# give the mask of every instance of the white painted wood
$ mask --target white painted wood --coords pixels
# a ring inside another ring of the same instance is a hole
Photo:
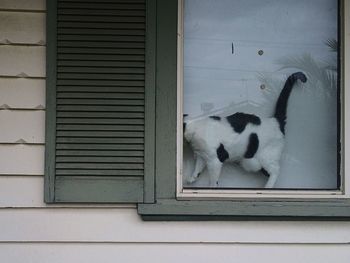
[[[183,13],[184,1],[180,0],[178,2],[178,17],[177,40],[177,129],[176,136],[177,140],[176,163],[177,170],[176,168],[177,187],[176,185],[177,197],[182,192],[183,188],[183,143],[183,122],[184,124],[183,117],[183,84],[184,80],[183,76],[184,62],[184,53],[183,46],[184,37],[183,33],[184,21]]]
[[[0,109],[8,106],[12,109],[26,109],[45,108],[45,79],[37,79],[15,78],[0,78]]]
[[[16,12],[5,12],[0,10],[0,43],[6,43],[5,41],[12,43],[17,43],[24,44],[22,43],[31,44],[41,44],[41,45],[45,43],[45,13]],[[1,4],[3,0],[0,3],[0,9],[2,4]],[[11,2],[16,2],[15,0]],[[27,1],[28,3],[31,1]]]
[[[44,11],[46,7],[45,6],[45,1],[43,0],[1,0],[0,3],[0,9],[11,10],[36,10],[36,11],[40,10]]]
[[[82,204],[64,204],[46,205],[43,200],[44,194],[44,176],[33,176],[27,175],[19,176],[11,175],[9,176],[0,176],[0,208],[43,208],[47,207],[51,208],[70,207],[82,207]],[[83,207],[88,208],[95,207],[132,208],[136,208],[135,204],[91,204],[83,205]]]
[[[36,145],[14,144],[15,145],[0,144],[0,175],[44,175],[44,145]]]
[[[345,182],[344,184],[345,192],[350,194],[350,145],[349,141],[350,141],[349,137],[345,137],[346,135],[349,136],[350,132],[350,107],[349,103],[350,99],[350,77],[349,73],[350,65],[350,52],[349,48],[350,44],[350,1],[344,1],[344,8],[345,18],[344,42],[345,48],[343,49],[345,60],[344,58],[343,63],[344,68],[342,74],[344,77],[344,90],[343,88],[345,102],[344,105],[344,110],[345,114],[343,114],[343,124],[345,129],[343,136],[343,140],[345,147],[344,152],[345,150],[345,161],[342,168],[345,174]]]
[[[308,245],[307,247],[300,245],[280,245],[276,244],[262,245],[236,244],[229,245],[211,244],[0,244],[0,253],[3,262],[20,263],[51,263],[74,262],[94,263],[98,262],[109,263],[121,262],[158,263],[198,262],[203,263],[211,262],[230,263],[251,263],[258,262],[262,263],[266,262],[271,263],[293,263],[297,262],[304,263],[327,263],[331,262],[344,263],[349,262],[350,254],[349,246],[345,245],[340,246],[328,245]]]
[[[45,47],[41,46],[22,46],[0,45],[0,76],[17,76],[22,73],[23,73],[31,77],[45,77]]]
[[[233,243],[237,242],[258,243],[345,243],[350,241],[350,223],[346,222],[145,222],[141,221],[135,210],[129,204],[122,208],[104,207],[94,208],[75,205],[46,205],[43,201],[43,177],[21,176],[0,176],[0,241],[53,241],[110,242],[219,242]],[[5,207],[15,207],[15,210],[3,209]],[[46,208],[44,209],[27,209],[29,208]],[[51,226],[55,221],[55,227]]]
[[[257,221],[191,222],[144,222],[137,214],[136,210],[128,208],[123,209],[119,208],[47,208],[45,209],[0,209],[0,242],[70,242],[74,241],[81,242],[174,242],[182,243],[189,242],[252,243],[329,243],[344,244],[350,242],[350,222],[261,222]]]
[[[24,142],[29,143],[43,144],[45,141],[45,112],[41,110],[33,111],[18,111],[4,110],[0,110],[0,123],[4,124],[6,125],[1,125],[0,139],[0,143],[15,143],[21,140],[24,140]]]
[[[0,176],[0,208],[9,207],[46,207],[43,201],[44,191],[44,183],[43,176],[30,176]]]

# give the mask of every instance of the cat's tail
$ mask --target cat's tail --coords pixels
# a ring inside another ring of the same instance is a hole
[[[307,79],[304,73],[300,72],[296,72],[289,76],[285,83],[285,84],[280,94],[276,104],[275,112],[274,116],[278,122],[282,133],[285,134],[286,116],[287,107],[288,103],[288,99],[290,95],[292,89],[297,80],[301,80],[304,84],[307,80]]]

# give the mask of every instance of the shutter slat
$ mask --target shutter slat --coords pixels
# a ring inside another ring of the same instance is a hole
[[[58,48],[58,53],[61,54],[107,54],[111,55],[115,54],[132,55],[144,55],[146,51],[142,48],[84,48],[68,47]]]
[[[57,150],[56,153],[57,156],[95,156],[102,157],[100,156],[119,157],[130,157],[128,156],[135,157],[141,157],[145,156],[143,151],[131,150],[132,151],[120,150],[111,151],[101,150],[100,151],[94,150]]]
[[[142,93],[104,93],[106,92],[100,93],[88,93],[70,92],[72,93],[65,92],[61,92],[57,94],[57,98],[75,99],[79,98],[80,99],[103,99],[107,98],[112,99],[131,99],[129,100],[136,99],[144,99],[144,94]]]
[[[58,35],[58,40],[61,41],[83,41],[110,42],[142,42],[146,41],[144,36],[132,35],[100,35],[96,34],[82,35],[80,34],[76,35],[62,34]]]
[[[85,124],[87,125],[81,124],[58,124],[57,126],[57,130],[60,131],[144,131],[144,126],[142,125],[99,125]]]
[[[57,84],[62,86],[67,85],[72,86],[70,85],[85,86],[92,86],[96,87],[97,86],[117,86],[128,87],[126,86],[135,87],[144,87],[144,81],[135,81],[129,80],[131,81],[125,80],[87,80],[83,79],[77,80],[76,79],[72,80],[68,79],[69,80],[63,79],[57,79]]]
[[[134,55],[128,55],[120,54],[116,55],[112,54],[93,54],[89,53],[91,54],[58,54],[58,59],[63,60],[72,60],[95,61],[93,60],[102,61],[144,61],[144,57],[145,56],[136,54]]]
[[[142,142],[137,144],[131,144],[130,142],[126,144],[120,144],[122,143],[116,144],[87,144],[89,143],[83,144],[70,144],[58,143],[56,149],[57,150],[68,150],[72,151],[77,150],[82,151],[86,150],[87,151],[91,150],[100,151],[106,151],[111,150],[115,151],[116,150],[120,151],[133,150],[143,150],[143,146]]]
[[[127,106],[99,106],[95,106],[87,105],[83,107],[80,105],[60,105],[56,107],[58,111],[62,111],[89,112],[144,112],[144,107],[140,106],[131,106],[133,105]]]
[[[103,106],[126,105],[130,105],[143,106],[144,104],[144,100],[140,99],[135,99],[131,98],[127,99],[88,99],[82,98],[84,99],[73,99],[63,98],[61,99],[57,99],[57,102],[61,105],[90,105]]]
[[[93,21],[97,23],[121,23],[119,22],[125,23],[123,22],[132,23],[145,23],[145,17],[141,16],[127,16],[129,17],[121,16],[99,16],[97,15],[93,16],[85,14],[78,16],[63,13],[59,15],[58,19],[59,23],[60,21],[73,22],[89,22]]]
[[[58,46],[62,47],[79,48],[93,48],[98,49],[103,48],[144,48],[146,43],[142,42],[129,42],[125,41],[121,42],[114,42],[104,41],[106,42],[100,41],[58,41]]]
[[[110,3],[145,3],[145,0],[102,0],[97,2],[102,5]],[[96,0],[60,0],[59,3],[81,3],[79,2],[88,3],[96,3]]]
[[[58,62],[58,66],[68,66],[89,67],[100,67],[104,68],[108,67],[125,67],[134,68],[132,67],[140,68],[144,68],[145,65],[143,61],[90,61],[82,60],[78,61],[70,60],[61,60],[59,61]]]
[[[115,124],[128,125],[126,124],[133,125],[144,125],[144,120],[142,119],[106,119],[95,119],[91,118],[87,119],[81,118],[58,118],[57,120],[57,124],[98,124],[111,125]]]
[[[81,3],[77,2],[60,2],[58,7],[60,8],[58,9],[90,9],[95,10],[102,7],[115,10],[115,9],[124,10],[143,10],[146,8],[145,7],[144,3],[115,3],[104,3],[102,6],[100,2],[90,2],[92,3],[85,2]]]
[[[132,23],[118,22],[93,22],[89,21],[85,22],[67,21],[60,21],[62,22],[58,22],[58,27],[61,28],[74,28],[76,29],[81,28],[98,29],[96,28],[103,29],[145,29],[145,24],[136,22]]]
[[[127,80],[125,81],[134,80],[144,80],[144,75],[142,74],[102,74],[85,73],[87,74],[81,73],[58,73],[57,75],[58,79],[62,79],[64,80],[71,79],[98,80],[103,80],[107,79],[112,80]]]
[[[57,163],[94,163],[98,164],[103,163],[133,163],[142,164],[143,162],[143,158],[137,157],[111,157],[101,156],[103,157],[97,156],[91,156],[93,157],[87,156],[72,156],[74,157],[68,156],[63,157],[61,156],[57,156],[56,159]]]
[[[144,68],[140,68],[114,67],[75,67],[73,66],[69,67],[65,66],[67,67],[58,67],[57,72],[60,73],[93,73],[98,74],[96,73],[115,74],[120,74],[124,73],[133,74],[144,74]]]
[[[136,170],[138,169],[130,170],[120,170],[116,169],[110,170],[85,170],[81,169],[77,170],[69,169],[57,169],[55,174],[62,176],[108,176],[115,177],[126,176],[130,176],[141,177],[143,174],[143,170]]]
[[[144,169],[143,164],[135,163],[93,163],[87,162],[89,163],[57,163],[56,165],[56,169],[78,169],[85,170],[83,169],[99,170],[104,169],[108,170],[119,169],[137,169],[135,170]]]
[[[111,36],[112,35],[133,36],[145,36],[145,30],[135,29],[100,29],[96,30],[95,28],[59,28],[57,33],[64,35],[89,35],[93,34],[98,35],[107,35]]]
[[[143,144],[145,139],[141,138],[126,138],[122,137],[118,138],[113,138],[113,143],[115,144],[111,144],[111,139],[107,137],[105,138],[93,138],[69,137],[58,137],[57,139],[57,143],[58,147],[61,144],[90,144],[91,147],[99,147],[101,143],[102,144],[110,144],[114,146],[114,145],[121,144],[131,144],[129,145],[136,144]],[[75,148],[71,145],[72,149]]]
[[[67,15],[74,15],[79,16],[83,14],[84,16],[86,15],[94,17],[95,16],[122,16],[124,17],[133,16],[137,17],[138,16],[142,17],[146,15],[145,14],[144,10],[127,10],[119,9],[121,10],[113,9],[110,10],[106,9],[93,9],[95,10],[87,9],[81,9],[83,8],[77,9],[65,9],[58,8],[58,15],[62,14]]]
[[[143,132],[131,131],[87,131],[81,130],[83,131],[57,131],[57,137],[73,137],[80,138],[85,137],[96,138],[100,137],[105,138],[129,138],[127,137],[136,138],[143,138],[144,134]]]
[[[57,86],[57,91],[60,92],[70,92],[75,93],[77,92],[89,94],[100,93],[144,93],[144,87],[133,87],[113,86],[109,87],[99,86],[75,86],[68,85],[64,86]]]
[[[138,119],[136,118],[143,119],[144,117],[144,113],[142,112],[91,112],[73,112],[75,111],[62,112],[58,111],[57,113],[57,117],[62,118],[66,117],[69,118],[88,118],[86,119],[93,118],[99,118],[103,119],[116,118],[133,118]]]

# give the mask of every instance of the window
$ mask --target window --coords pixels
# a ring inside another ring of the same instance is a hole
[[[213,109],[210,100],[214,100],[220,94],[205,93],[201,96],[207,100],[203,102],[186,99],[186,88],[193,89],[188,91],[193,97],[199,85],[189,85],[199,80],[194,77],[207,78],[204,85],[213,85],[218,89],[219,84],[215,85],[212,78],[214,74],[204,63],[207,58],[212,58],[219,52],[217,47],[225,44],[221,43],[214,47],[204,44],[196,46],[190,41],[189,47],[186,46],[186,34],[203,32],[211,26],[215,26],[212,21],[202,28],[190,19],[186,22],[192,22],[191,27],[188,31],[184,30],[185,38],[184,51],[181,45],[182,30],[178,31],[176,15],[173,10],[178,3],[174,1],[171,5],[158,3],[157,9],[158,13],[157,22],[159,26],[157,32],[157,87],[165,88],[161,95],[182,98],[181,89],[177,89],[179,93],[175,94],[174,90],[177,84],[183,85],[183,101],[178,99],[177,104],[169,99],[157,96],[157,113],[162,124],[167,124],[160,128],[157,121],[157,141],[162,143],[156,151],[156,204],[145,205],[139,204],[139,212],[146,219],[155,217],[172,218],[204,218],[209,219],[226,217],[273,217],[294,218],[347,217],[349,202],[348,181],[345,177],[347,169],[346,154],[347,148],[344,142],[344,137],[337,137],[332,143],[333,150],[332,158],[337,160],[332,165],[332,172],[328,174],[332,182],[319,188],[315,186],[310,190],[299,187],[291,187],[287,184],[284,188],[276,190],[264,190],[261,185],[254,189],[246,188],[234,189],[222,187],[212,187],[197,185],[183,185],[181,169],[182,159],[182,140],[174,141],[173,137],[182,138],[182,113],[186,114],[192,106],[200,113],[207,110],[209,116],[215,115],[209,112]],[[346,1],[340,1],[339,27],[341,48],[339,54],[340,61],[336,65],[341,65],[339,73],[341,77],[339,89],[341,96],[340,102],[342,115],[338,115],[342,120],[339,132],[347,129],[347,105],[342,102],[347,100],[347,93],[346,89],[348,76],[344,74],[348,61],[348,55],[345,48],[349,43],[347,38],[348,12],[349,8]],[[188,11],[190,15],[194,15],[198,12],[208,12],[203,19],[215,13],[214,6],[208,11],[204,9],[208,1],[201,1],[201,5]],[[230,36],[227,51],[230,56],[239,55],[239,44]],[[338,177],[338,141],[343,145],[342,156],[346,159],[339,167],[340,177]],[[264,48],[256,48],[254,56],[261,59],[270,52]],[[228,72],[218,71],[215,76],[226,80]],[[219,30],[212,29],[215,33],[215,37],[203,36],[207,40],[213,38],[221,39]],[[186,66],[195,61],[200,70],[196,71],[191,66],[186,73]],[[178,16],[180,19],[183,13],[183,2],[179,3]],[[243,3],[243,1],[220,1],[227,4]],[[216,104],[223,107],[231,102],[220,103],[220,96]],[[186,52],[194,51],[189,56],[192,60],[186,61]],[[258,88],[263,91],[267,86],[259,83]],[[332,18],[333,26],[338,27],[337,19]],[[197,2],[193,0],[185,0],[189,5]],[[184,65],[179,64],[176,70],[176,61],[183,61]],[[245,7],[255,1],[244,1]],[[188,101],[197,105],[186,106]],[[179,156],[174,153],[176,146],[178,150]],[[181,60],[181,52],[184,52],[184,59]],[[179,133],[175,134],[175,124]],[[294,68],[292,72],[302,71]],[[177,106],[179,113],[173,110]],[[337,1],[333,1],[333,5],[337,5]],[[177,158],[177,166],[173,159]],[[206,54],[204,58],[201,49]],[[175,40],[179,41],[176,47]],[[175,37],[177,31],[179,38]],[[331,50],[326,46],[326,51]],[[182,112],[183,103],[185,110]],[[335,32],[335,38],[339,38]],[[223,19],[227,18],[219,15]]]
[[[138,204],[138,212],[144,220],[161,219],[219,219],[230,217],[254,217],[313,218],[317,217],[340,218],[349,217],[350,180],[346,180],[345,171],[350,170],[344,136],[349,129],[347,119],[349,110],[346,103],[341,104],[341,126],[338,131],[344,131],[338,139],[343,144],[342,155],[345,159],[340,167],[340,179],[331,179],[332,185],[313,190],[327,191],[326,195],[315,193],[311,196],[300,192],[292,195],[284,193],[270,196],[258,193],[257,188],[243,196],[234,192],[226,193],[217,188],[209,189],[194,187],[184,188],[178,176],[178,153],[182,151],[182,141],[178,139],[183,124],[179,111],[182,104],[179,86],[183,79],[179,73],[182,68],[178,60],[182,47],[179,43],[178,21],[182,11],[182,1],[174,0],[163,1],[159,0],[106,0],[101,3],[95,0],[47,1],[48,14],[47,21],[47,106],[45,200],[49,203],[104,203],[129,202]],[[350,77],[344,74],[350,60],[349,55],[345,47],[349,46],[349,1],[340,1],[341,36],[338,69],[341,79],[338,89],[341,93],[340,102],[350,100],[346,88]],[[239,44],[232,40],[229,44],[229,54],[239,52]],[[253,56],[268,57],[269,51],[260,47]],[[211,111],[211,101],[203,101],[201,110]],[[231,187],[222,190],[232,191]]]
[[[208,188],[220,194],[237,193],[257,193],[248,189],[259,189],[259,195],[264,187],[268,187],[276,195],[279,189],[282,195],[286,193],[300,195],[302,189],[307,194],[328,194],[339,193],[341,184],[340,175],[341,152],[340,131],[340,90],[339,57],[338,2],[333,0],[317,1],[227,1],[205,1],[187,0],[182,2],[179,20],[179,83],[180,95],[178,108],[180,123],[184,122],[186,129],[183,137],[180,130],[178,140],[184,139],[182,155],[178,165],[180,172],[178,182],[183,186],[178,196],[187,196],[194,192],[208,193]],[[286,81],[289,75],[294,82],[290,84]],[[183,112],[187,116],[181,121]],[[237,162],[226,162],[226,158]],[[286,92],[291,85],[291,93]],[[210,182],[220,176],[218,181]],[[238,166],[238,161],[245,170]]]

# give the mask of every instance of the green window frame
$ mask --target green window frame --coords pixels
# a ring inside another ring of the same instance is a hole
[[[329,196],[324,198],[298,197],[288,199],[284,198],[266,198],[262,197],[246,198],[237,198],[233,195],[231,199],[209,198],[201,200],[194,197],[184,198],[177,196],[176,146],[177,114],[177,92],[177,54],[178,50],[177,41],[178,11],[179,4],[177,0],[158,1],[157,6],[157,72],[156,81],[157,85],[156,110],[157,119],[156,124],[156,192],[156,204],[138,204],[138,213],[146,220],[169,219],[179,220],[194,219],[212,220],[221,219],[240,219],[244,218],[257,219],[274,219],[297,220],[345,219],[350,217],[350,200],[348,194],[349,187],[347,178],[342,178],[345,182],[344,186],[347,194],[340,197]],[[341,68],[343,99],[348,100],[348,94],[344,87],[349,84],[349,77],[345,73],[349,63],[349,56],[344,47],[349,45],[349,39],[343,37],[349,34],[349,19],[347,13],[350,7],[348,1],[341,1],[341,18],[342,24],[341,29],[342,33]],[[342,110],[344,130],[348,130],[348,109],[345,102]],[[346,153],[347,149],[345,145],[345,157],[342,169],[348,171],[349,167],[346,163]],[[174,99],[169,99],[170,95]]]
[[[177,197],[177,100],[178,64],[177,60],[178,44],[178,0],[146,0],[146,20],[145,87],[144,174],[137,186],[126,184],[123,176],[117,179],[113,178],[83,177],[79,180],[72,178],[63,184],[57,181],[55,169],[56,121],[56,104],[57,70],[56,66],[57,34],[53,28],[57,28],[56,1],[48,0],[47,5],[48,10],[47,31],[48,46],[47,51],[47,116],[45,192],[45,201],[49,203],[109,203],[126,202],[137,203],[137,212],[145,220],[232,220],[245,218],[254,219],[317,220],[325,219],[329,220],[346,219],[350,218],[350,197],[345,195],[341,198],[333,197],[312,199],[308,198],[278,199],[252,198],[199,200],[190,198],[185,200]],[[344,74],[346,68],[350,67],[350,53],[344,49],[344,45],[349,45],[350,3],[346,0],[342,4],[342,30],[347,37],[342,41],[342,86],[350,85],[350,76]],[[350,131],[348,117],[349,107],[344,102],[343,117],[343,131]],[[345,163],[348,157],[349,147],[344,150],[345,156],[344,167],[345,171],[350,170],[350,164]],[[345,102],[350,100],[347,90],[343,88]],[[349,183],[345,180],[346,193],[349,193]],[[121,0],[106,0],[105,2],[129,2]],[[76,2],[95,2],[80,0]]]

